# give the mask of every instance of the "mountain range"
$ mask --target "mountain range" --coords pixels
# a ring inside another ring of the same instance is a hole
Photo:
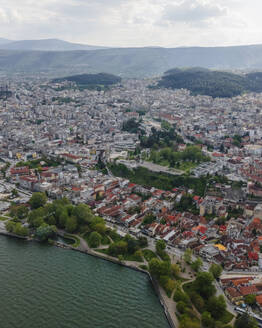
[[[64,51],[85,50],[89,50],[104,49],[107,47],[97,46],[87,45],[83,44],[73,43],[57,39],[53,39],[31,40],[27,40],[13,41],[6,39],[0,38],[0,47],[1,49],[12,50],[27,50],[50,51]]]
[[[232,70],[236,69],[253,70],[262,70],[262,45],[237,46],[225,47],[197,47],[175,48],[148,47],[138,48],[107,48],[70,43],[65,41],[53,39],[42,40],[10,41],[0,39],[0,72],[14,73],[21,72],[33,74],[43,72],[54,77],[65,76],[71,74],[97,73],[104,72],[118,75],[122,77],[147,77],[158,76],[170,69],[176,67],[201,67],[220,70]]]

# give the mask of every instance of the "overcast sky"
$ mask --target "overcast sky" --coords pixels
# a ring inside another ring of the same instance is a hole
[[[19,40],[24,39],[57,38],[69,41],[89,44],[111,46],[163,46],[167,47],[188,46],[205,46],[228,45],[251,44],[262,43],[262,21],[261,17],[262,5],[262,0],[131,0],[42,0],[38,1],[32,0],[0,0],[0,37]]]

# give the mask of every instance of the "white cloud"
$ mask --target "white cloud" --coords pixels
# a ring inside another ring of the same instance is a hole
[[[216,18],[227,15],[227,9],[211,2],[204,2],[200,0],[194,0],[196,1],[189,0],[185,0],[178,3],[167,5],[164,12],[162,19],[172,23],[182,22],[192,24],[207,22],[211,19]]]
[[[262,43],[262,22],[260,16],[262,5],[262,0],[252,0],[252,6],[245,0],[44,0],[40,1],[30,0],[0,0],[0,37],[15,39],[59,38],[71,41],[111,46],[135,46],[158,45],[162,46],[219,45],[255,43]]]

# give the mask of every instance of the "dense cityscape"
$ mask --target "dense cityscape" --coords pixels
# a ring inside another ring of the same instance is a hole
[[[77,248],[86,247],[92,252],[107,256],[145,271],[149,271],[160,284],[163,300],[174,295],[174,304],[167,300],[165,305],[175,326],[179,324],[174,309],[185,317],[180,320],[180,327],[189,327],[188,301],[184,299],[186,295],[175,286],[179,278],[187,280],[208,279],[209,271],[221,270],[220,282],[215,281],[216,288],[225,298],[220,315],[225,318],[224,324],[234,322],[233,316],[247,307],[251,316],[258,318],[262,307],[261,291],[262,247],[262,138],[262,95],[258,93],[248,93],[232,98],[213,98],[208,96],[194,95],[184,89],[175,90],[154,88],[158,80],[124,80],[109,88],[80,88],[77,84],[67,81],[56,82],[45,79],[31,79],[18,76],[11,79],[7,89],[2,89],[0,108],[0,122],[1,194],[0,209],[2,213],[1,232],[19,235],[30,239],[35,236],[44,240],[61,231],[74,238]],[[82,230],[81,214],[61,216],[46,219],[46,206],[50,205],[48,215],[54,215],[58,203],[62,206],[71,206],[71,212],[85,204],[86,217],[91,214],[98,228],[91,227],[92,232],[85,237]],[[209,303],[199,308],[199,302],[191,294],[190,299],[196,308],[190,320],[190,327],[199,327],[199,319],[202,312],[202,322],[213,320],[213,325],[203,327],[219,327],[215,322],[220,322]],[[172,275],[156,273],[152,260],[155,256],[155,246],[160,266],[171,261]],[[120,251],[119,238],[129,245],[131,240],[140,240],[135,253],[128,256]],[[40,205],[34,205],[33,197],[40,197]],[[205,300],[204,291],[198,290],[198,296]],[[218,295],[213,301],[213,305],[220,300]],[[103,225],[109,229],[106,234]],[[29,203],[32,211],[28,214]]]

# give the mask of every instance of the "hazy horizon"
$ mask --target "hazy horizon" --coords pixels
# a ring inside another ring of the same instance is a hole
[[[165,46],[155,45],[149,45],[151,44],[140,46],[132,46],[132,48],[143,48],[141,47],[150,48],[150,47],[155,48],[198,48],[196,47],[202,48],[231,47],[252,46],[257,46],[262,45],[262,41],[259,43],[232,44],[224,45],[220,45],[220,44],[208,46],[194,45],[189,45],[169,47]],[[56,40],[82,45],[88,45],[100,47],[117,48],[131,48],[131,46],[106,46],[103,44],[93,44],[75,41],[73,40],[67,40],[59,38],[51,37],[45,37],[32,39],[28,38],[12,40],[5,37],[0,36],[0,39],[7,39],[7,40],[12,42],[29,41],[37,41],[52,40]]]

